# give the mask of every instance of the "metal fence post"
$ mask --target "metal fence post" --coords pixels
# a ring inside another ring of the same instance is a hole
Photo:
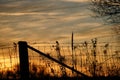
[[[21,79],[24,80],[28,80],[29,78],[29,66],[28,55],[27,42],[23,41],[20,41],[18,42],[19,46],[19,52],[20,66],[20,71]]]

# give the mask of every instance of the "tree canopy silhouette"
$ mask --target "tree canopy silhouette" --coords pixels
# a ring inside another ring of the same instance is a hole
[[[96,14],[96,17],[100,17],[104,18],[106,22],[110,24],[114,24],[115,25],[114,30],[117,34],[120,34],[120,0],[91,0],[92,4],[91,10]]]
[[[98,14],[97,15],[97,16],[106,17],[109,22],[114,23],[120,23],[120,0],[92,0],[92,5],[93,5],[91,9],[93,11]]]

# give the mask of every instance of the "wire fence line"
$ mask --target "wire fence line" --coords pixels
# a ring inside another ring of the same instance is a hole
[[[79,71],[84,74],[90,76],[119,76],[120,74],[120,62],[119,64],[120,58],[120,52],[119,50],[120,46],[111,45],[107,43],[102,43],[102,45],[96,45],[95,47],[95,43],[92,43],[92,42],[88,44],[87,42],[83,42],[82,44],[74,45],[73,48],[73,54],[72,52],[70,44],[69,45],[63,44],[59,44],[59,47],[60,55],[58,55],[58,51],[56,49],[56,43],[52,44],[41,44],[43,45],[37,44],[32,44],[32,46],[36,49],[41,51],[55,59],[62,62],[67,65],[71,67],[74,67],[75,70]],[[29,74],[31,78],[34,77],[40,77],[41,73],[43,75],[55,76],[59,76],[59,77],[64,75],[69,76],[75,76],[78,74],[72,73],[74,72],[61,65],[56,63],[45,57],[40,55],[32,50],[28,48],[29,67],[30,74]],[[14,79],[20,78],[19,54],[19,52],[17,44],[13,44],[15,45],[13,47],[1,48],[0,49],[0,77],[1,79],[8,78],[16,78]],[[74,56],[74,61],[73,59]]]
[[[119,51],[116,51],[114,48],[116,47],[99,46],[101,47],[97,47],[96,54],[97,63],[96,64],[98,67],[102,65],[107,65],[111,66],[117,63],[118,63],[117,65],[118,67],[119,61],[119,56],[120,58]],[[80,67],[80,66],[84,68],[86,67],[87,69],[91,64],[92,66],[93,58],[94,58],[92,50],[93,48],[91,46],[87,47],[83,46],[79,46],[77,47],[73,47],[75,48],[74,51],[75,57],[77,58],[77,62],[76,60],[77,64],[76,65]],[[72,66],[72,61],[71,63],[72,59],[71,47],[69,46],[61,46],[61,55],[64,56],[67,61],[65,61],[67,65],[68,64]],[[52,49],[48,50],[47,47],[42,48],[44,47],[41,48],[41,50],[39,46],[39,48],[40,50],[45,52],[51,56],[57,58],[56,49],[55,51],[54,46]],[[84,72],[84,71],[82,68],[83,72]]]

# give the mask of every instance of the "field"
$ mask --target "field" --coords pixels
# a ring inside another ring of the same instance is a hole
[[[112,44],[104,43],[96,43],[95,39],[92,43],[86,42],[85,42],[78,44],[74,44],[72,48],[70,44],[59,44],[59,47],[57,43],[51,44],[27,44],[28,58],[28,63],[27,65],[29,69],[29,73],[24,76],[29,76],[29,79],[45,79],[54,80],[58,79],[61,80],[66,79],[70,80],[77,79],[75,80],[82,79],[94,79],[92,78],[100,79],[104,79],[102,78],[108,79],[112,79],[112,80],[120,77],[120,63],[119,65],[120,57],[119,50],[120,46],[113,45],[113,42]],[[23,62],[21,62],[20,57],[20,48],[19,43],[17,46],[2,48],[0,48],[0,79],[21,79],[21,73],[25,71],[21,71],[21,67],[20,64],[26,65],[27,64],[24,64],[25,57],[23,55],[24,59]],[[40,50],[43,53],[39,53]],[[57,48],[58,46],[59,48],[59,49]]]

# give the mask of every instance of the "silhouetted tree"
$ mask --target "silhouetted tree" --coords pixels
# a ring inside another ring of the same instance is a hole
[[[120,35],[120,0],[91,0],[92,4],[91,8],[90,8],[96,15],[96,17],[100,17],[104,18],[107,22],[107,23],[112,24],[110,23],[114,24],[114,26],[113,30],[119,35]],[[120,37],[119,38],[120,40]]]
[[[109,22],[116,23],[120,23],[120,0],[90,0],[92,1],[92,5],[93,5],[91,9],[93,9],[91,10],[98,14],[98,16],[104,17],[103,16],[105,17],[106,15],[106,17]]]

